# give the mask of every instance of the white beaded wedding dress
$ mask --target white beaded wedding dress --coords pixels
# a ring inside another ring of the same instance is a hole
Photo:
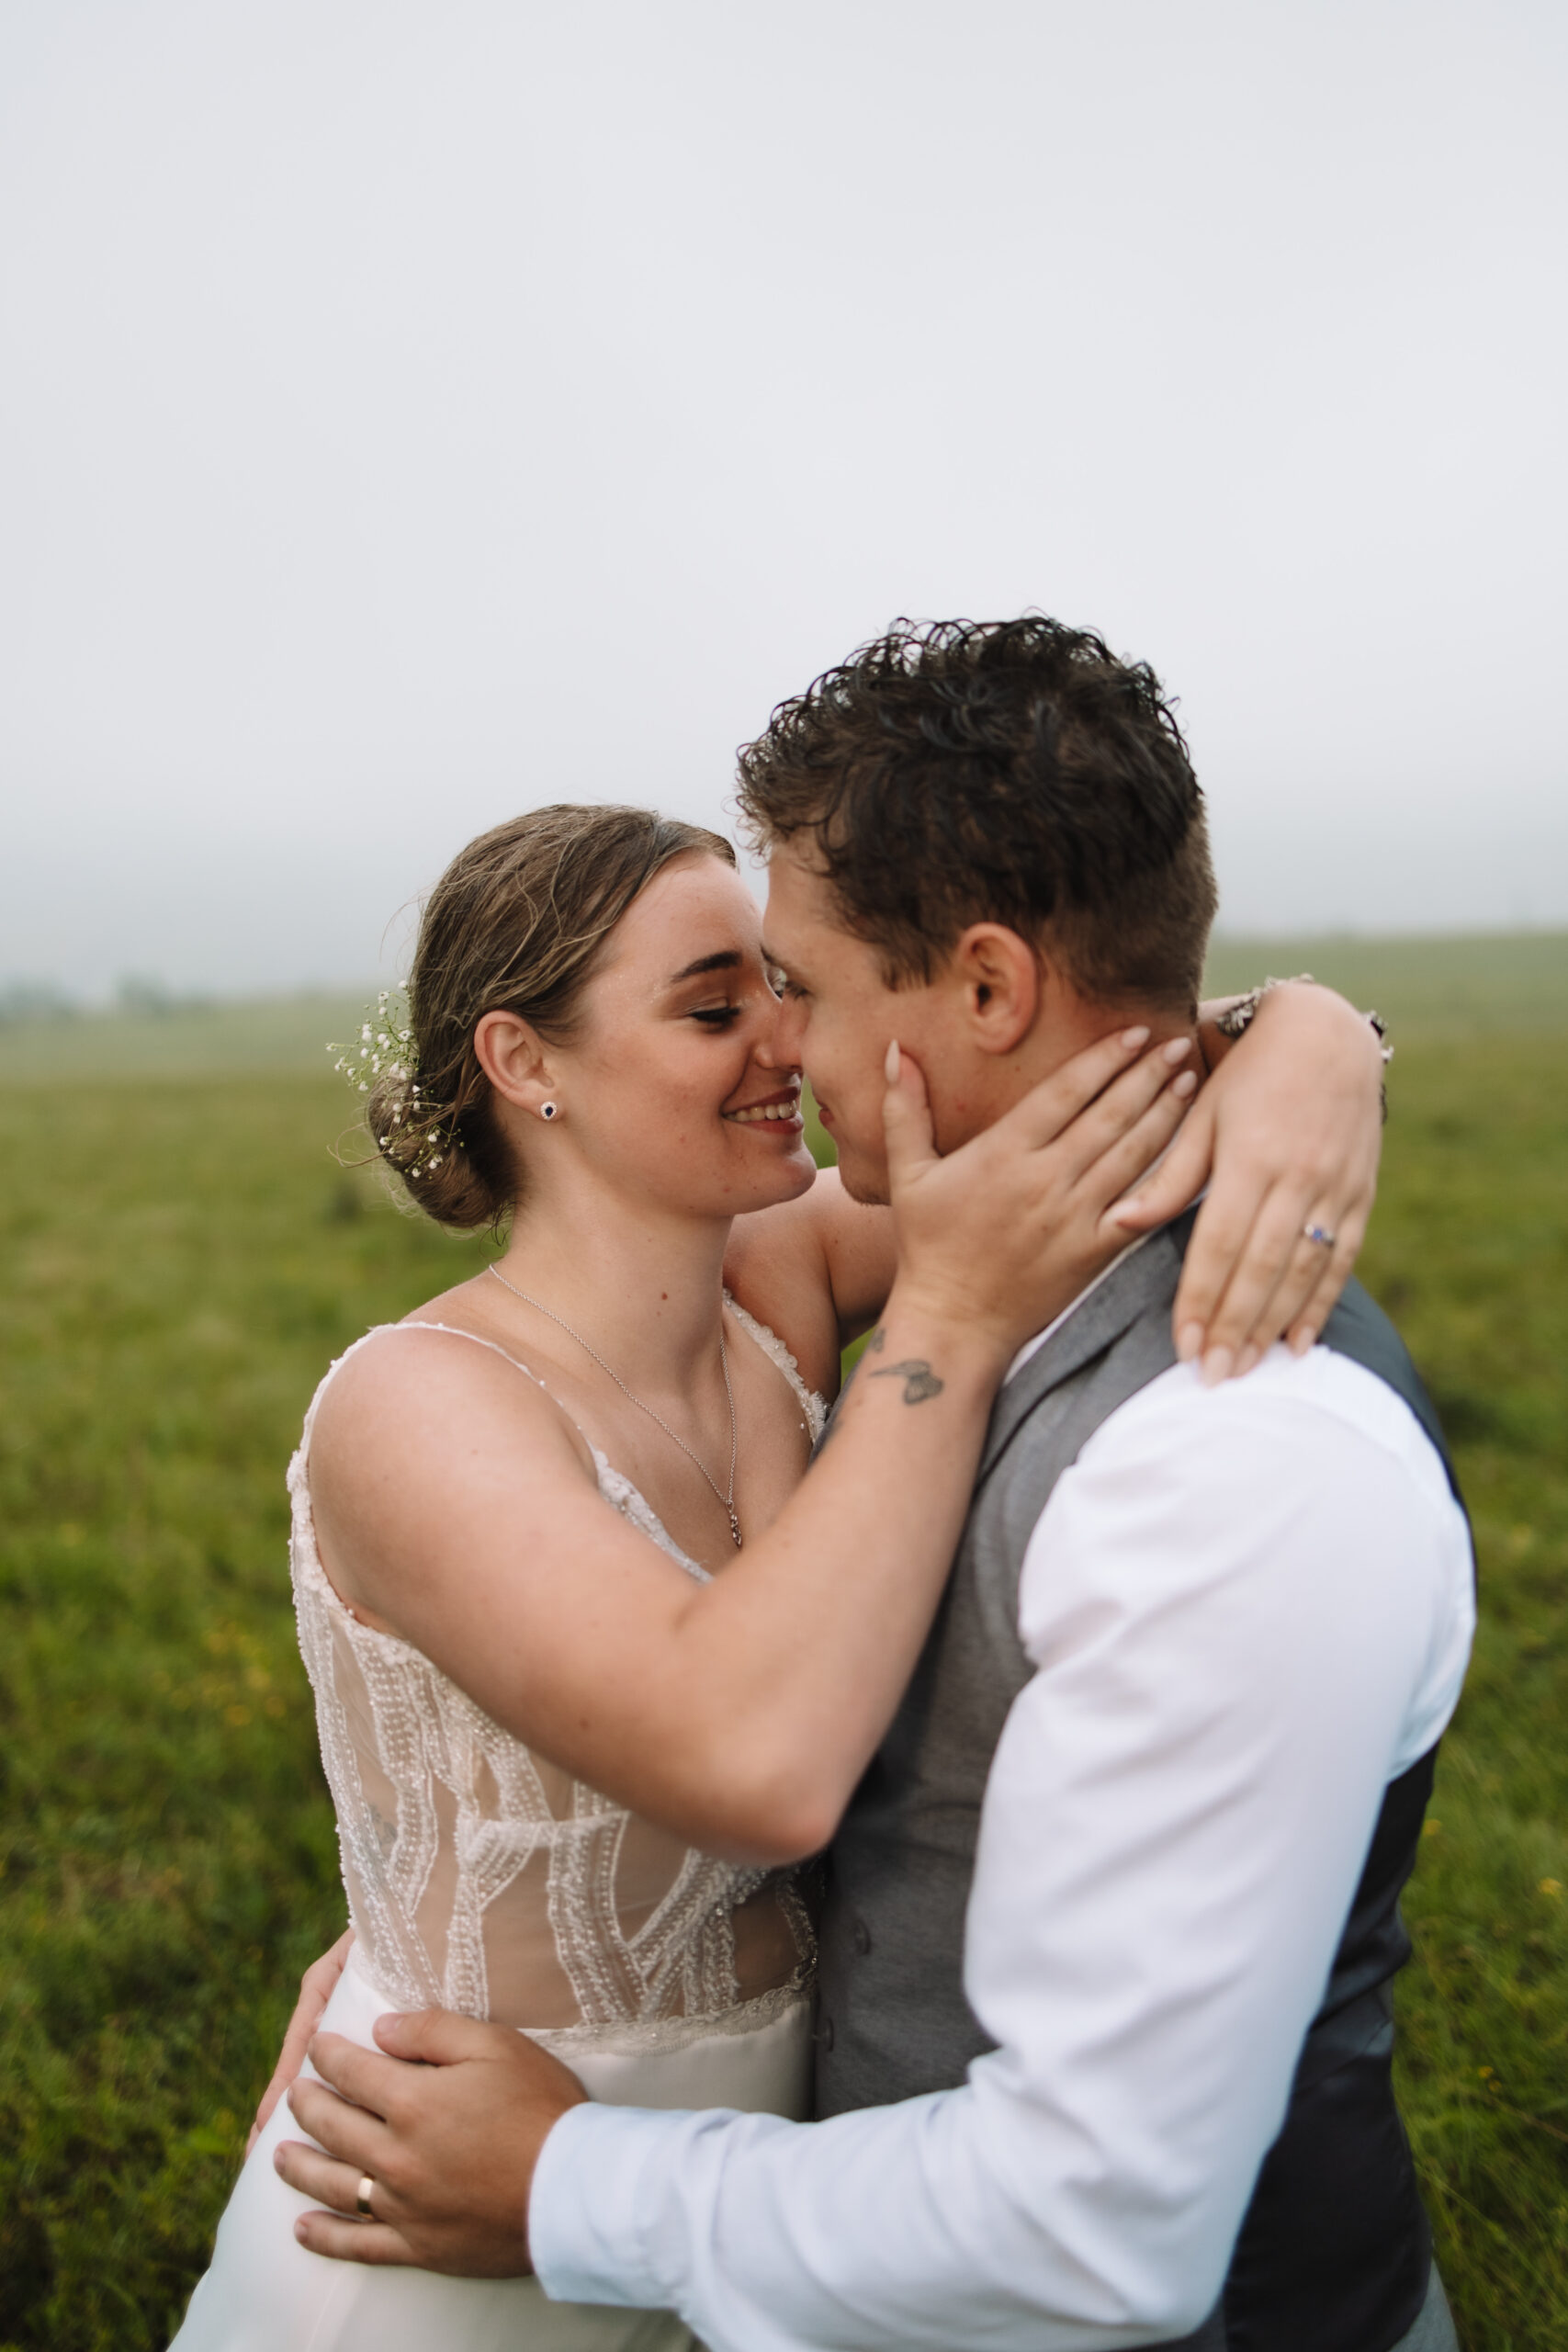
[[[573,1779],[504,1731],[415,1647],[358,1622],[331,1586],[317,1553],[309,1483],[310,1436],[334,1363],[313,1398],[290,1472],[292,1572],[301,1648],[314,1691],[322,1758],[334,1803],[355,1945],[322,2025],[370,2048],[378,2014],[436,2006],[513,2025],[561,2057],[596,2099],[660,2108],[727,2106],[799,2118],[809,2113],[812,1931],[789,1872],[744,1868],[704,1855]],[[310,2207],[272,2168],[278,2141],[304,2136],[283,2100],[245,2164],[172,2352],[690,2352],[695,2340],[674,2315],[551,2303],[530,2279],[473,2280],[333,2262],[306,2251],[292,2235],[295,2219]],[[606,1502],[696,1578],[706,1573],[681,1551],[639,1493],[593,1448],[598,1487]],[[776,1336],[727,1299],[728,1311],[787,1379],[813,1441],[826,1413]],[[397,1334],[448,1327],[402,1323],[370,1331],[348,1353]]]

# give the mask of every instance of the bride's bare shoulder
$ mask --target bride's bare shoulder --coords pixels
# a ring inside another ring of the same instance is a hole
[[[417,1316],[374,1331],[342,1362],[320,1398],[309,1446],[309,1493],[317,1556],[343,1602],[365,1623],[429,1649],[413,1596],[428,1589],[445,1590],[496,1529],[539,1524],[554,1510],[570,1513],[597,1484],[592,1451],[530,1372],[473,1329]]]
[[[415,1310],[401,1322],[373,1331],[339,1366],[320,1399],[311,1441],[312,1482],[335,1483],[344,1473],[386,1476],[396,1465],[407,1469],[461,1452],[469,1460],[493,1446],[539,1451],[565,1464],[574,1454],[592,1469],[587,1443],[552,1399],[539,1374],[506,1349],[459,1292],[449,1292]]]

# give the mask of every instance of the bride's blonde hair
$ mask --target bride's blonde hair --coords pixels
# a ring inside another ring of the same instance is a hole
[[[384,1069],[370,1090],[367,1119],[378,1150],[420,1209],[445,1226],[466,1231],[499,1226],[516,1201],[523,1177],[493,1118],[490,1087],[474,1052],[475,1024],[490,1010],[506,1010],[527,1021],[548,1044],[566,1045],[579,1023],[582,995],[612,932],[642,889],[673,859],[695,852],[736,864],[730,842],[707,830],[632,807],[552,805],[513,819],[472,841],[448,865],[424,906],[409,984],[409,1051],[396,1068]]]

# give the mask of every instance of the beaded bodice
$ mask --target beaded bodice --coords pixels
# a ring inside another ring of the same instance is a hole
[[[336,1809],[344,1875],[363,1970],[396,2007],[441,2007],[537,2030],[669,2039],[772,1996],[793,1995],[810,1974],[812,1933],[789,1872],[744,1867],[705,1855],[571,1777],[504,1730],[415,1646],[358,1621],[335,1592],[318,1555],[309,1480],[311,1428],[335,1363],[315,1394],[289,1473],[292,1570],[300,1645],[314,1693],[323,1764]],[[695,1578],[707,1574],[677,1545],[637,1488],[592,1447],[598,1487],[606,1502]],[[814,1440],[826,1414],[777,1337],[729,1301],[729,1312],[790,1381]],[[448,1327],[402,1323],[367,1332],[348,1354],[394,1333]]]

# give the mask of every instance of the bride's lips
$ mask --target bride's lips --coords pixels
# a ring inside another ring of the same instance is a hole
[[[799,1089],[791,1087],[722,1113],[722,1116],[727,1122],[775,1134],[794,1135],[802,1132],[804,1124],[800,1110]]]

